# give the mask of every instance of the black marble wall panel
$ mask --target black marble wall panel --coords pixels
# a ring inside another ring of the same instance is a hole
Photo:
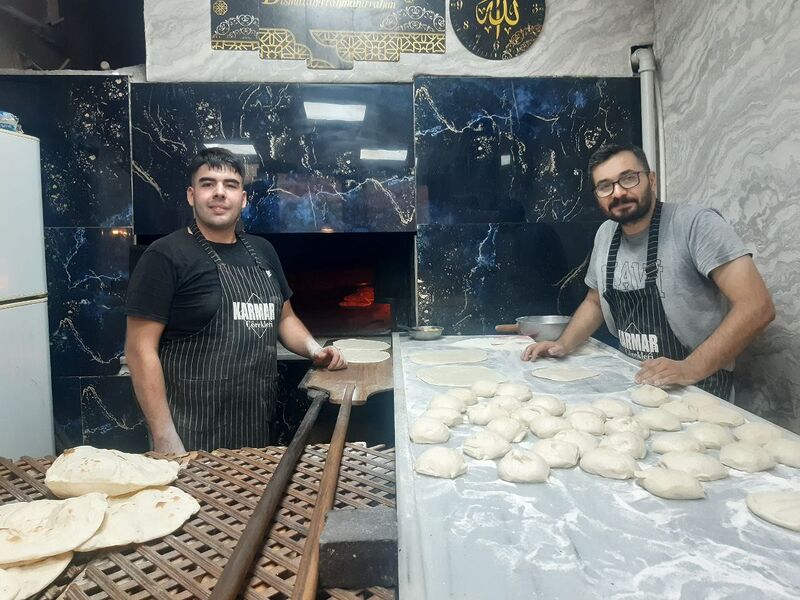
[[[89,226],[118,227],[130,226],[132,217],[131,190],[129,89],[127,76],[0,75],[0,109],[17,114],[25,133],[41,139],[43,210],[44,226],[49,227]]]
[[[514,318],[524,315],[572,314],[586,294],[587,288],[583,282],[598,223],[588,222],[556,223],[465,224],[449,226],[420,225],[417,238],[418,260],[418,314],[420,323],[442,325],[448,334],[493,334],[495,324],[514,322]]]
[[[111,448],[129,452],[144,452],[150,449],[146,424],[134,396],[130,376],[112,376],[110,377],[80,377],[80,398],[82,415],[83,443],[101,448]]]
[[[64,449],[82,444],[83,437],[81,403],[80,381],[79,377],[54,377],[52,381],[53,395],[53,409],[56,449],[59,454]]]
[[[513,79],[420,77],[415,80],[414,88],[418,223],[425,224],[524,222],[597,221],[603,219],[586,181],[585,173],[589,155],[607,141],[640,143],[640,99],[638,78],[537,78]]]
[[[152,235],[168,233],[187,223],[192,215],[186,202],[187,164],[194,154],[208,144],[237,144],[237,150],[247,161],[246,186],[250,202],[242,216],[247,230],[254,233],[334,231],[414,231],[415,223],[412,92],[409,84],[340,85],[192,84],[132,84],[132,111],[135,233]],[[393,151],[394,155],[378,154],[375,160],[363,151]]]
[[[130,228],[70,228],[45,228],[46,265],[48,277],[50,345],[51,349],[51,365],[53,376],[114,375],[119,369],[119,359],[124,347],[125,324],[124,305],[128,279],[128,257],[132,237]]]

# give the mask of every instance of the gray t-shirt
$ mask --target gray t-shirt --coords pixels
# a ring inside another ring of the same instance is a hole
[[[664,203],[662,207],[658,251],[659,270],[656,281],[668,321],[674,333],[684,345],[693,350],[709,337],[722,321],[728,310],[727,300],[708,275],[712,270],[749,253],[732,227],[715,210],[682,204]],[[614,289],[623,290],[640,289],[644,287],[648,229],[633,236],[622,235],[614,276]],[[618,223],[605,221],[596,234],[592,255],[585,282],[591,288],[599,290],[605,322],[613,335],[618,334],[607,302],[602,298],[606,284],[606,268],[609,246]]]

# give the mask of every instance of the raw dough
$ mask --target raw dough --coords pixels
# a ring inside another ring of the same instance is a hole
[[[174,486],[147,488],[125,496],[109,498],[106,514],[101,526],[91,538],[76,548],[77,551],[84,552],[110,547],[145,542],[165,536],[179,529],[189,518],[200,510],[200,505],[191,495]]]
[[[420,416],[438,420],[447,426],[452,427],[463,423],[463,416],[460,411],[447,408],[430,408]]]
[[[636,434],[643,439],[647,439],[650,435],[650,432],[649,428],[640,423],[633,417],[619,417],[610,419],[605,422],[604,429],[606,435],[611,435],[616,433],[628,431]]]
[[[524,402],[530,399],[532,395],[530,388],[526,384],[520,383],[515,383],[500,383],[497,388],[496,393],[500,395],[506,395],[511,396],[522,402]]]
[[[523,440],[527,433],[527,427],[511,416],[503,416],[491,420],[487,425],[487,430],[496,433],[508,441],[513,443],[517,443]]]
[[[652,494],[663,498],[683,500],[704,498],[705,494],[702,486],[698,480],[687,472],[657,467],[641,471],[635,471],[636,482]]]
[[[800,468],[800,442],[786,439],[780,439],[771,441],[764,445],[764,449],[772,455],[777,462],[795,468]]]
[[[459,450],[440,446],[436,446],[425,451],[416,459],[415,470],[418,474],[441,478],[446,478],[453,479],[465,473],[467,469],[462,453]]]
[[[605,418],[588,412],[576,412],[567,417],[567,420],[573,429],[595,435],[602,435],[604,431]]]
[[[511,412],[511,416],[523,423],[526,427],[530,427],[530,423],[535,419],[550,414],[538,407],[532,407],[524,406]]]
[[[390,355],[384,351],[372,350],[353,348],[343,348],[345,349],[340,349],[343,356],[349,364],[366,364],[379,363],[389,359]]]
[[[658,407],[669,401],[669,395],[662,389],[646,384],[630,390],[630,395],[633,402],[640,405],[653,408]]]
[[[703,407],[712,406],[719,404],[719,399],[715,396],[701,392],[689,392],[683,395],[681,399],[698,410]]]
[[[462,413],[466,410],[462,400],[453,396],[446,394],[435,394],[428,406],[429,409],[436,408],[445,408],[458,411]]]
[[[597,439],[593,436],[587,433],[574,430],[564,430],[557,432],[553,439],[555,439],[571,443],[577,446],[579,451],[579,455],[582,456],[587,452],[597,447],[598,443]]]
[[[545,460],[551,468],[572,468],[577,464],[579,456],[579,451],[578,446],[567,441],[552,439],[547,439],[539,441],[533,445],[533,451]]]
[[[469,390],[462,388],[451,388],[446,391],[446,394],[453,396],[460,399],[465,407],[477,404],[478,400],[475,394],[474,394]]]
[[[491,380],[498,383],[503,382],[507,379],[503,374],[483,366],[445,365],[426,367],[418,370],[416,374],[419,379],[432,385],[436,385],[458,387],[471,387],[474,382],[481,380]]]
[[[463,450],[465,454],[477,459],[494,459],[502,457],[511,450],[511,444],[501,436],[493,431],[483,430],[467,438],[463,444]]]
[[[546,415],[532,421],[529,426],[532,432],[539,438],[550,438],[560,431],[571,429],[569,422],[562,418],[550,415]]]
[[[602,411],[609,418],[631,416],[632,410],[630,404],[610,397],[603,397],[593,402],[592,405]]]
[[[586,379],[598,376],[601,374],[597,371],[581,367],[546,367],[530,371],[530,375],[535,377],[562,382],[568,382]]]
[[[800,491],[786,491],[780,492],[751,493],[746,497],[746,505],[754,514],[776,525],[795,531],[800,531]]]
[[[541,407],[553,416],[561,416],[565,411],[565,403],[560,399],[554,396],[545,394],[533,394],[527,406],[536,407]]]
[[[509,412],[498,406],[486,404],[478,404],[478,405],[467,408],[467,414],[469,422],[476,425],[486,425],[493,419],[503,416],[508,416]]]
[[[635,459],[643,459],[647,453],[645,442],[638,434],[632,431],[623,431],[609,435],[602,439],[599,444],[599,448],[609,448],[629,455]]]
[[[680,451],[676,452],[669,452],[662,455],[659,462],[667,468],[686,472],[701,481],[710,481],[722,479],[728,477],[729,473],[719,460],[714,457],[707,454],[691,451]]]
[[[698,409],[683,399],[668,402],[662,405],[660,408],[674,415],[679,418],[681,422],[690,422],[697,421],[699,414]]]
[[[478,380],[473,383],[471,387],[471,392],[477,396],[487,398],[492,397],[496,394],[498,385],[499,385],[496,381],[490,380]]]
[[[485,351],[478,349],[457,349],[453,350],[433,350],[417,352],[409,354],[409,357],[412,362],[423,365],[441,365],[465,363],[476,363],[486,360],[488,356]]]
[[[522,402],[512,396],[504,395],[497,395],[489,400],[488,404],[494,406],[500,407],[509,412],[516,410],[522,407]]]
[[[714,423],[726,426],[738,426],[744,424],[744,418],[741,413],[730,407],[719,404],[702,407],[698,409],[698,421]]]
[[[446,442],[450,436],[450,432],[447,426],[441,421],[433,418],[422,416],[415,421],[409,429],[409,437],[414,443],[423,444],[434,444]]]
[[[596,416],[601,417],[605,422],[606,418],[605,413],[601,410],[591,405],[585,404],[579,404],[567,406],[563,416],[567,418],[576,413],[581,412],[589,413]]]
[[[654,437],[651,446],[651,451],[661,454],[669,452],[684,451],[688,451],[705,452],[705,446],[695,438],[687,433],[683,432],[665,433]]]
[[[680,419],[673,414],[660,408],[645,410],[637,414],[634,418],[652,431],[680,431],[682,427]]]
[[[506,481],[516,483],[537,483],[546,481],[549,475],[550,467],[544,459],[535,453],[529,451],[518,449],[511,449],[498,463],[498,474],[500,478]]]
[[[48,586],[65,570],[74,555],[71,551],[45,559],[18,566],[4,568],[6,576],[10,577],[18,590],[15,595],[4,595],[2,584],[0,584],[0,598],[9,598],[20,600],[33,596]]]
[[[355,349],[364,350],[381,351],[389,349],[390,344],[381,341],[351,338],[346,339],[340,339],[333,342],[333,344],[336,348],[343,349]]]
[[[768,423],[754,422],[748,422],[733,429],[733,434],[738,440],[762,446],[769,442],[776,440],[781,439],[783,434],[781,429],[774,425]]]
[[[712,423],[704,423],[700,422],[688,426],[687,432],[700,442],[707,448],[717,449],[722,447],[735,441],[728,429],[719,425]]]
[[[725,465],[738,470],[750,473],[762,471],[773,468],[776,464],[775,460],[770,453],[763,448],[759,446],[745,442],[734,442],[723,447],[720,451],[720,461]]]
[[[584,454],[579,463],[580,468],[586,472],[607,478],[616,479],[628,479],[632,478],[637,467],[636,463],[630,455],[606,448],[597,448]]]

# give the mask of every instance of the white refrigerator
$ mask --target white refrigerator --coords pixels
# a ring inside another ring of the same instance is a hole
[[[31,136],[0,130],[0,165],[4,171],[0,221],[0,456],[15,459],[23,455],[42,456],[54,453],[54,443],[45,262],[39,139]]]

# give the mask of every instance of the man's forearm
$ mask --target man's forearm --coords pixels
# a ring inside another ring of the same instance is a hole
[[[587,296],[572,316],[564,331],[558,340],[568,354],[570,352],[585,341],[596,331],[603,321],[603,316],[598,295],[597,299]]]
[[[296,315],[293,314],[281,319],[278,330],[278,335],[281,342],[287,349],[294,353],[307,358],[313,358],[314,353],[320,349],[320,345],[316,341],[302,322]]]
[[[136,352],[126,355],[130,370],[135,394],[154,440],[171,436],[175,431],[174,425],[167,401],[162,365],[157,354],[146,353],[141,355]]]

